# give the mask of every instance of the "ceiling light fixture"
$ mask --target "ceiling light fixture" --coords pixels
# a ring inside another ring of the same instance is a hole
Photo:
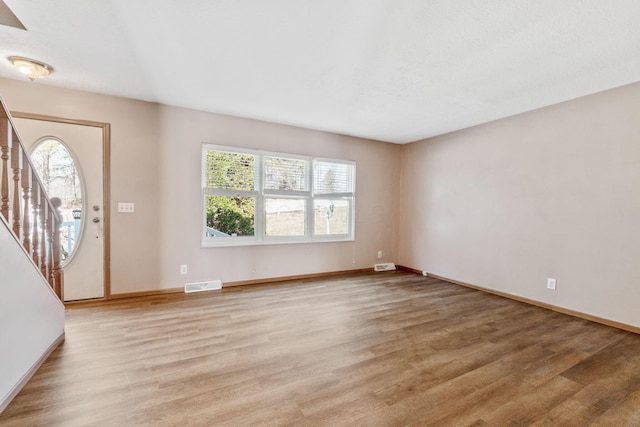
[[[7,58],[21,73],[27,77],[32,81],[38,79],[46,77],[55,70],[49,65],[39,61],[22,57],[14,56]]]

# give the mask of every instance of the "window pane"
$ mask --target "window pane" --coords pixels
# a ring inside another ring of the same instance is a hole
[[[305,236],[305,199],[285,199],[267,198],[265,201],[265,236]]]
[[[270,190],[307,191],[306,166],[306,160],[264,156],[264,165],[265,175],[264,188]]]
[[[341,193],[353,193],[353,178],[354,168],[351,164],[323,161],[316,161],[314,164],[314,194]]]
[[[315,228],[314,233],[317,235],[344,234],[348,234],[349,214],[349,209],[350,205],[349,200],[341,199],[336,200],[314,200],[314,218]]]
[[[254,236],[255,198],[249,197],[213,196],[206,196],[207,207],[206,224],[207,229],[206,233],[208,237],[250,236]]]
[[[215,188],[243,190],[255,190],[255,157],[249,154],[225,152],[221,151],[207,151],[206,166],[206,178],[205,186]]]

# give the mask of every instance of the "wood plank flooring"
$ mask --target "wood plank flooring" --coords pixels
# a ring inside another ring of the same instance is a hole
[[[0,417],[1,426],[143,426],[266,426],[287,425],[306,426],[523,426],[640,426],[640,336],[419,275],[397,272],[369,273],[237,288],[191,295],[178,294],[68,306],[65,340]]]

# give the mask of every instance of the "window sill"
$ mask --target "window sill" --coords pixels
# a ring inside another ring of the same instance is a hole
[[[293,244],[306,244],[327,243],[344,242],[355,241],[354,236],[342,236],[338,237],[317,238],[313,240],[305,239],[293,239],[269,238],[261,241],[250,239],[221,239],[216,241],[216,239],[207,239],[201,241],[201,248],[218,247],[254,246]]]

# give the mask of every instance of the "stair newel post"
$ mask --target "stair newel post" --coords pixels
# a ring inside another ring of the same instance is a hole
[[[38,179],[37,178],[36,171],[32,168],[32,182],[34,185],[32,188],[32,196],[31,198],[33,211],[32,238],[32,246],[33,252],[32,256],[35,264],[39,267],[40,265],[40,256],[39,235],[40,213],[41,196]]]
[[[9,211],[9,156],[12,140],[11,134],[12,136],[11,126],[8,118],[2,117],[0,119],[0,152],[1,166],[0,192],[1,196],[0,201],[0,213],[10,224]]]
[[[48,239],[47,240],[48,251],[47,264],[48,274],[46,277],[48,281],[51,286],[55,291],[54,263],[54,251],[55,253],[54,244],[55,222],[55,210],[51,201],[51,206],[48,211],[47,232]]]
[[[50,255],[46,237],[47,235],[46,229],[47,225],[48,211],[49,206],[47,202],[47,198],[46,194],[42,188],[40,190],[41,194],[41,198],[42,202],[40,212],[40,237],[39,235],[40,243],[40,267],[43,277],[47,278],[47,260]]]
[[[60,236],[63,219],[62,213],[60,207],[62,202],[60,198],[55,197],[51,199],[51,203],[55,211],[53,217],[53,232],[52,245],[53,265],[52,272],[53,270],[54,291],[62,301],[63,299],[62,295],[64,284],[64,274],[61,265],[61,240]]]
[[[26,251],[31,255],[31,222],[30,218],[31,212],[31,205],[30,201],[31,197],[31,167],[29,162],[23,162],[22,176],[23,208],[23,245]]]
[[[21,202],[20,177],[22,168],[23,158],[23,152],[19,140],[15,139],[11,149],[11,165],[13,172],[13,180],[14,182],[12,199],[13,230],[17,238],[20,240],[21,236],[21,213],[22,215]]]
[[[47,278],[51,286],[55,291],[56,285],[56,280],[53,273],[53,263],[55,250],[54,241],[54,234],[56,230],[56,211],[52,201],[50,200],[51,204],[49,210],[49,219],[47,222],[47,243],[49,255],[47,258],[47,267],[49,274]],[[56,290],[56,294],[58,293]]]

